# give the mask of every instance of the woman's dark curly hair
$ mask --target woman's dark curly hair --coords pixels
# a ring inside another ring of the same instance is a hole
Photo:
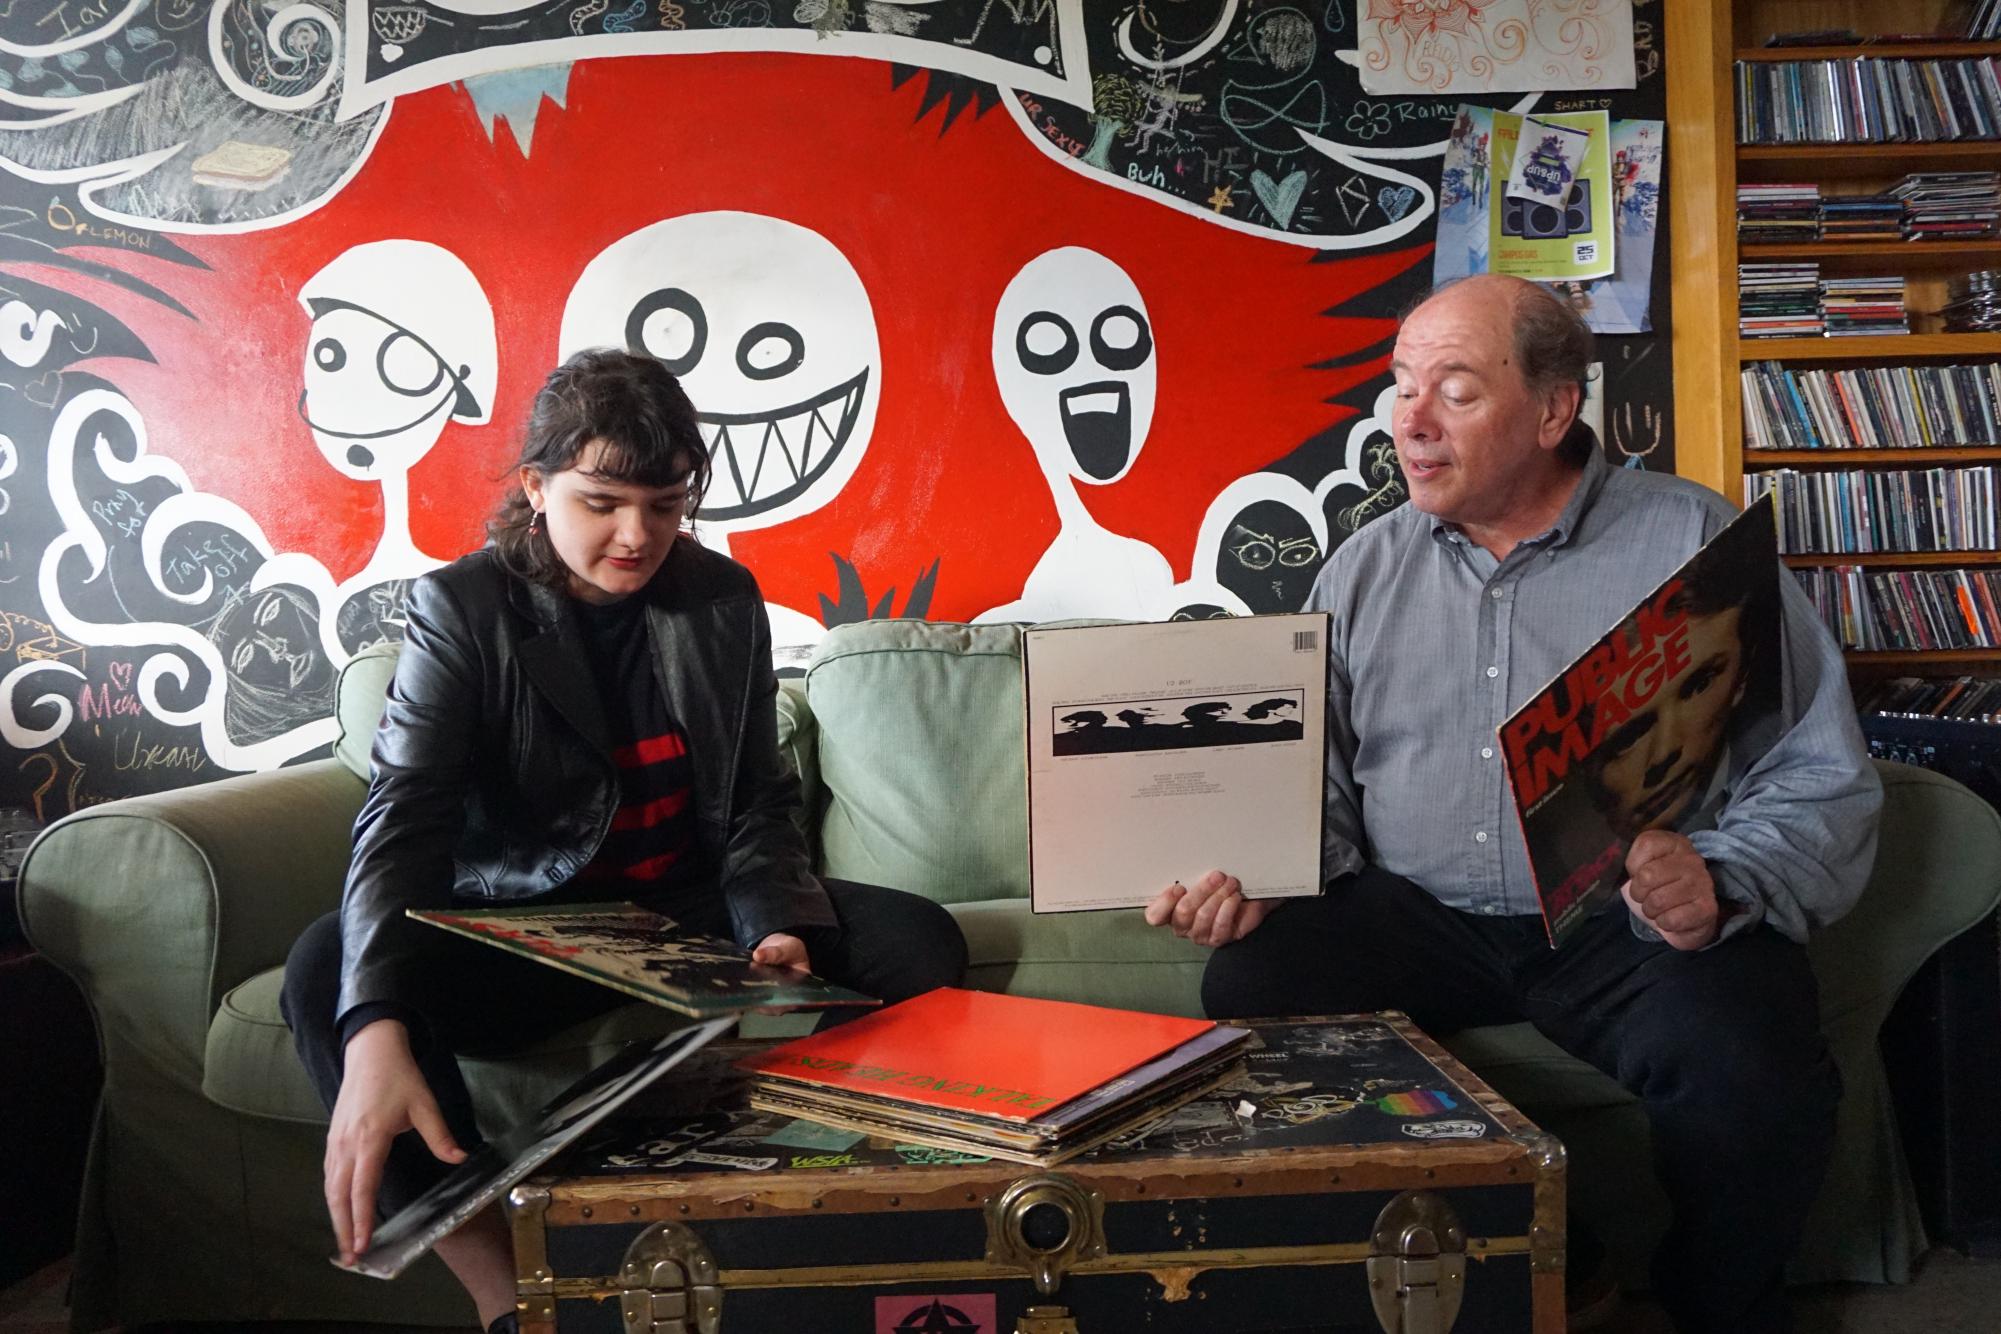
[[[545,478],[571,468],[592,441],[604,443],[592,475],[608,480],[647,487],[667,487],[688,481],[688,518],[692,521],[710,477],[711,458],[700,432],[697,414],[674,374],[655,358],[609,348],[579,351],[550,373],[533,401],[517,466],[533,468]],[[565,587],[569,575],[541,526],[532,526],[535,510],[517,481],[488,523],[489,538],[503,566],[519,578],[556,587]]]

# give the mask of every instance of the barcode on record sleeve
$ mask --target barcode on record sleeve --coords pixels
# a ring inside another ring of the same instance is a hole
[[[1318,648],[1318,630],[1296,630],[1293,634],[1293,652],[1298,653],[1307,653],[1316,652]]]

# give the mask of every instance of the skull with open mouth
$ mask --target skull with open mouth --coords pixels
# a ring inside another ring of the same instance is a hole
[[[994,363],[1003,403],[1034,449],[1047,476],[1065,474],[1091,485],[1117,481],[1132,467],[1149,430],[1155,399],[1157,365],[1150,322],[1138,287],[1122,268],[1099,253],[1078,247],[1065,247],[1042,253],[1018,272],[1001,297],[994,328]]]
[[[846,257],[821,235],[794,223],[759,214],[716,210],[658,221],[617,240],[589,262],[570,293],[561,322],[560,349],[563,356],[591,346],[615,346],[657,357],[675,372],[696,407],[712,454],[712,477],[699,512],[704,528],[725,531],[762,527],[809,513],[833,497],[852,475],[868,445],[880,395],[878,334],[868,293]]]

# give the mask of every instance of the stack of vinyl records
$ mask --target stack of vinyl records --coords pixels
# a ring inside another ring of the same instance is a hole
[[[2001,269],[1989,269],[1966,274],[1949,280],[1947,302],[1941,309],[1945,331],[1953,333],[1982,332],[2001,332]]]
[[[1911,239],[1985,239],[2001,234],[2001,171],[1977,171],[1942,173],[1912,173],[1889,192],[1905,204],[1904,233]]]
[[[1811,242],[1820,238],[1821,192],[1817,184],[1773,183],[1769,184],[1741,184],[1737,187],[1738,225],[1739,241],[1745,243]]]
[[[1822,279],[1820,284],[1825,336],[1834,337],[1909,333],[1909,322],[1905,304],[1905,279],[1900,275]]]
[[[1241,1073],[1249,1031],[1216,1023],[999,994],[942,988],[831,1029],[742,1059],[737,1065],[757,1076],[749,1098],[752,1107],[894,1140],[1044,1166],[1062,1162],[1190,1101]]]
[[[1902,199],[1889,194],[1831,195],[1821,201],[1821,238],[1831,241],[1894,241],[1902,239],[1904,208]]]
[[[1815,262],[1745,263],[1738,265],[1740,318],[1740,335],[1746,338],[1818,336],[1823,332],[1819,285],[1819,266]]]

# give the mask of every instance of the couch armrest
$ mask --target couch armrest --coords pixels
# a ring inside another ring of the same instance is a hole
[[[224,994],[251,975],[282,963],[293,941],[312,919],[338,906],[351,850],[351,829],[366,786],[336,761],[326,760],[98,806],[57,822],[33,846],[20,873],[20,914],[30,941],[75,980],[91,1001],[106,1050],[139,1047],[179,1079],[198,1087],[210,1021]]]

